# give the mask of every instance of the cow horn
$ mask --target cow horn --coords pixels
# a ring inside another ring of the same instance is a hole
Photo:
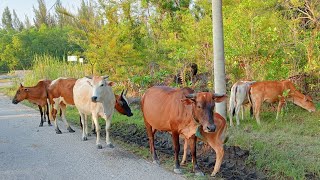
[[[91,79],[92,79],[92,76],[85,76],[86,78]]]
[[[190,94],[189,94],[185,97],[187,98],[191,98],[191,99],[196,97],[196,94],[194,93]]]
[[[110,76],[107,75],[102,77],[104,78],[102,79],[106,79]]]

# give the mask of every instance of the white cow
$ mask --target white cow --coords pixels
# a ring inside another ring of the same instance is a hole
[[[242,109],[242,119],[244,119],[243,115],[244,109],[244,105],[248,103],[249,103],[248,98],[248,92],[250,85],[254,83],[256,81],[238,81],[232,86],[231,90],[229,106],[230,120],[230,126],[233,126],[233,116],[235,115],[236,117],[237,125],[240,125],[239,118],[239,113],[241,107]]]
[[[106,141],[107,147],[114,147],[110,141],[109,134],[109,130],[111,123],[111,119],[114,111],[115,103],[115,97],[111,87],[115,83],[107,80],[108,76],[95,76],[93,77],[86,77],[77,80],[73,88],[74,102],[80,114],[83,127],[83,131],[82,140],[87,140],[88,133],[87,116],[91,114],[96,128],[96,133],[97,137],[96,144],[98,149],[102,149],[102,145],[100,143],[100,127],[98,121],[98,117],[102,117],[106,122]]]

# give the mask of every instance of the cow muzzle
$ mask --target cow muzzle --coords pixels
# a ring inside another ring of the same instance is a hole
[[[20,102],[18,100],[14,99],[12,101],[13,104],[18,104]]]
[[[133,113],[129,112],[130,113],[127,113],[128,118],[129,117],[133,116]]]
[[[215,132],[216,128],[217,127],[213,124],[214,125],[208,125],[204,131],[207,132]]]
[[[91,98],[92,102],[97,102],[97,98],[98,100],[97,96],[92,96]]]

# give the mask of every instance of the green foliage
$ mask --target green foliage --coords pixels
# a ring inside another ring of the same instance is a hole
[[[75,63],[70,63],[63,61],[61,61],[57,58],[52,57],[47,55],[42,55],[44,56],[35,56],[34,63],[32,70],[29,74],[27,74],[24,80],[24,84],[27,86],[32,86],[36,84],[40,79],[48,79],[53,80],[59,77],[66,77],[81,78],[89,74],[90,70],[90,68],[88,65],[84,65]]]

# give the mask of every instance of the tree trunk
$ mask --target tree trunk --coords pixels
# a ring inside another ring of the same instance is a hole
[[[226,94],[225,64],[224,49],[223,27],[222,10],[222,0],[212,0],[212,12],[213,34],[213,53],[214,69],[213,67],[214,73],[214,89],[215,93]],[[224,101],[220,103],[216,103],[216,112],[223,116],[226,120],[226,101]]]

